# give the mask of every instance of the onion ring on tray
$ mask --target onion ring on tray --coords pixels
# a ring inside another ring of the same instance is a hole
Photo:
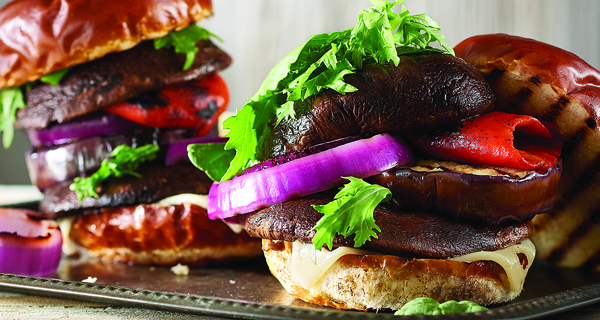
[[[57,223],[53,220],[36,220],[40,217],[36,212],[28,210],[16,209],[0,208],[0,272],[32,276],[46,276],[56,271],[58,267],[61,257],[62,238],[60,230]]]
[[[347,181],[342,176],[352,176],[358,178],[364,178],[387,171],[395,167],[409,165],[415,162],[415,158],[408,146],[401,138],[387,134],[380,134],[367,139],[358,140],[340,146],[265,169],[237,176],[230,180],[213,184],[209,192],[207,211],[210,219],[223,219],[249,212],[294,198],[326,190]]]

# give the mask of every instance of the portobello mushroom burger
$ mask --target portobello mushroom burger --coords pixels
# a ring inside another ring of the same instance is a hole
[[[59,219],[63,235],[94,256],[109,260],[149,264],[204,264],[260,255],[260,242],[249,237],[237,226],[231,226],[221,221],[209,221],[206,212],[206,196],[212,181],[188,162],[186,147],[190,142],[226,140],[217,136],[215,122],[227,106],[230,92],[218,72],[230,65],[232,59],[209,39],[217,37],[196,23],[212,14],[211,0],[170,0],[116,1],[83,0],[67,1],[16,0],[0,9],[0,77],[3,143],[6,148],[10,146],[14,128],[26,130],[33,147],[25,154],[31,180],[45,195],[38,208],[42,218]],[[74,253],[73,248],[66,245],[65,252]]]
[[[495,95],[481,74],[455,54],[439,32],[440,28],[428,15],[411,15],[403,6],[401,14],[393,12],[394,3],[373,1],[374,7],[362,11],[354,28],[343,31],[316,35],[289,54],[275,66],[251,100],[224,122],[228,142],[188,145],[189,159],[215,181],[208,195],[208,214],[211,219],[239,218],[250,235],[263,239],[262,247],[271,272],[291,295],[311,303],[344,309],[367,310],[398,309],[416,297],[430,297],[438,301],[467,300],[484,305],[502,303],[518,297],[536,252],[529,238],[533,229],[530,220],[537,214],[549,211],[561,172],[560,147],[555,128],[532,117],[493,111]],[[429,46],[437,40],[442,49]]]
[[[523,287],[525,276],[535,257],[535,249],[529,238],[533,230],[530,220],[537,214],[549,211],[561,172],[560,147],[555,128],[532,117],[493,111],[495,96],[482,75],[462,59],[457,58],[438,32],[440,27],[426,15],[411,16],[404,7],[399,15],[391,9],[398,4],[385,1],[361,12],[354,29],[317,35],[285,57],[270,73],[255,96],[235,116],[224,121],[228,142],[190,145],[188,149],[192,162],[216,181],[209,190],[208,213],[211,219],[239,218],[250,235],[263,239],[263,250],[271,272],[290,294],[307,302],[344,309],[366,310],[399,309],[410,300],[425,296],[439,301],[468,300],[484,305],[501,303],[517,298]],[[431,48],[430,43],[437,40],[442,49]]]

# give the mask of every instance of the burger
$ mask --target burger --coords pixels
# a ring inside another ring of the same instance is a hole
[[[196,23],[213,14],[210,0],[140,1],[58,1],[16,0],[0,9],[0,77],[3,141],[6,148],[10,145],[14,128],[26,130],[33,147],[25,154],[31,180],[45,194],[39,208],[42,217],[61,220],[64,234],[95,257],[116,261],[150,264],[172,264],[177,263],[204,264],[254,256],[260,252],[260,244],[241,232],[241,228],[218,221],[207,221],[205,196],[212,182],[205,174],[195,169],[187,159],[186,146],[190,141],[219,140],[214,123],[227,106],[229,95],[227,86],[217,73],[231,64],[231,58],[210,40],[217,37]]]
[[[468,300],[485,305],[501,303],[517,298],[536,253],[530,239],[533,216],[550,210],[561,172],[560,145],[553,126],[532,117],[494,111],[495,95],[483,76],[472,66],[454,55],[452,48],[444,42],[438,25],[426,15],[411,16],[404,7],[399,15],[392,10],[394,4],[385,1],[361,12],[354,29],[315,36],[285,57],[271,72],[250,101],[222,125],[229,130],[227,143],[187,146],[191,161],[215,180],[208,195],[208,214],[211,219],[239,218],[250,235],[263,239],[262,247],[271,272],[291,295],[311,303],[344,309],[365,310],[399,309],[411,299],[426,296],[439,301]],[[429,46],[437,40],[442,49]]]

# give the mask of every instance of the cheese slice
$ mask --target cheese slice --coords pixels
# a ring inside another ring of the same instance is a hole
[[[519,292],[522,290],[526,275],[535,257],[535,247],[531,240],[527,239],[519,244],[513,245],[501,250],[495,251],[481,251],[449,259],[451,260],[468,262],[485,260],[497,262],[506,272],[510,285],[510,290],[513,292]],[[526,255],[528,265],[524,268],[521,264],[517,254],[522,253]]]
[[[174,205],[178,205],[183,203],[187,203],[196,205],[206,209],[208,200],[208,195],[204,195],[185,193],[187,194],[182,194],[176,195],[162,199],[156,203],[163,206]]]
[[[305,244],[295,241],[292,247],[292,255],[290,265],[290,269],[291,273],[297,282],[303,287],[307,289],[313,286],[339,258],[347,254],[362,255],[371,254],[372,252],[357,249],[348,247],[340,247],[331,251],[325,249],[321,250],[316,250],[312,244]]]
[[[77,247],[71,239],[69,235],[73,225],[77,217],[78,216],[70,216],[57,219],[57,222],[61,231],[62,239],[63,239],[62,246],[62,253],[67,256],[74,255],[78,253]]]
[[[332,251],[325,250],[317,251],[312,244],[304,244],[297,241],[293,243],[291,260],[289,265],[290,271],[295,280],[305,289],[309,289],[317,283],[320,278],[324,275],[339,258],[347,254],[361,255],[374,254],[379,254],[371,252],[347,247],[340,247]],[[510,289],[513,293],[521,291],[527,272],[535,257],[535,248],[532,242],[528,238],[521,243],[513,245],[501,250],[495,251],[481,251],[449,259],[457,261],[470,262],[482,260],[494,261],[504,268],[510,284]],[[519,253],[524,253],[527,257],[528,264],[524,269],[517,255]]]
[[[180,204],[185,203],[193,204],[201,207],[205,209],[207,208],[208,199],[208,195],[204,195],[185,193],[187,194],[181,194],[165,198],[158,202],[157,204],[165,206],[172,205],[176,205]],[[243,226],[240,224],[235,224],[222,220],[233,232],[238,234],[243,231]]]

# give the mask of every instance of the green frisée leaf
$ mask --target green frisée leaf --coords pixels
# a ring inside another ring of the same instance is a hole
[[[227,135],[230,139],[224,148],[228,150],[236,149],[235,156],[222,180],[229,180],[237,173],[262,159],[259,141],[263,141],[267,133],[285,119],[294,118],[297,114],[296,103],[300,103],[327,89],[335,90],[341,94],[353,92],[358,89],[344,81],[345,77],[360,69],[366,61],[374,61],[381,64],[392,63],[396,65],[400,62],[399,55],[425,51],[442,52],[454,54],[451,47],[443,40],[444,36],[436,32],[440,30],[439,25],[425,14],[412,16],[403,6],[401,14],[395,13],[392,9],[403,1],[371,0],[374,6],[362,11],[354,28],[342,31],[316,35],[286,56],[273,68],[249,102],[240,109],[236,115],[228,119],[224,125],[230,131]],[[443,49],[432,48],[428,45],[437,40]]]
[[[235,150],[224,150],[225,143],[206,143],[202,144],[191,144],[187,146],[188,156],[192,163],[198,168],[206,173],[208,177],[214,181],[220,181],[227,170],[231,161],[235,155]]]
[[[163,48],[167,48],[174,47],[176,53],[182,53],[186,54],[186,60],[182,70],[184,71],[188,70],[191,66],[198,50],[196,43],[201,40],[206,40],[210,36],[211,36],[222,42],[222,39],[205,29],[200,27],[196,23],[192,23],[187,27],[178,31],[173,31],[161,38],[154,39],[154,46],[156,50]]]
[[[235,149],[236,154],[232,160],[227,171],[220,181],[230,180],[237,173],[258,163],[257,152],[259,145],[259,138],[267,128],[268,124],[275,115],[278,96],[274,95],[264,95],[260,105],[254,101],[249,102],[243,109],[238,111],[237,115],[226,119],[223,123],[223,128],[230,130],[226,135],[229,139],[225,146],[226,151]],[[230,128],[237,128],[232,132]],[[245,156],[238,156],[242,154]]]
[[[69,187],[70,190],[76,191],[80,203],[86,197],[98,198],[100,196],[96,193],[96,189],[107,179],[112,176],[119,178],[125,175],[132,175],[138,177],[142,177],[136,171],[141,163],[154,160],[159,149],[159,147],[153,144],[151,144],[135,148],[125,145],[120,145],[110,153],[111,159],[104,159],[100,167],[95,173],[88,177],[77,177]]]
[[[441,304],[432,298],[424,297],[417,298],[407,303],[399,310],[395,312],[395,315],[441,315],[457,313],[473,312],[489,310],[485,307],[481,306],[474,302],[468,301],[462,301],[458,302],[453,300],[445,302]]]
[[[71,69],[71,67],[68,67],[61,70],[57,71],[54,72],[41,77],[39,80],[42,82],[50,84],[54,86],[57,86],[63,78]]]
[[[354,235],[354,246],[358,248],[373,237],[378,237],[374,230],[381,231],[375,223],[373,215],[375,207],[382,202],[391,200],[391,191],[381,186],[367,183],[360,179],[352,177],[343,177],[350,180],[335,196],[335,200],[325,205],[312,205],[316,210],[324,215],[315,226],[313,229],[317,231],[312,241],[316,250],[321,250],[325,243],[330,249],[333,248],[333,239],[338,233],[345,237]]]
[[[14,124],[16,120],[16,116],[17,110],[25,108],[24,96],[21,87],[11,88],[5,89],[0,92],[0,132],[3,132],[2,140],[4,148],[7,149],[11,147],[14,136]]]

